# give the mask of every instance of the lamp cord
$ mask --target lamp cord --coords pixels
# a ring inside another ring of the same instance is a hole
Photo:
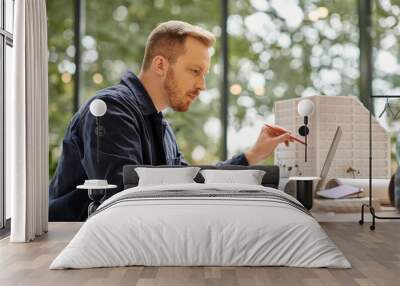
[[[97,151],[97,164],[99,164],[99,141],[100,143],[99,138],[99,128],[100,130],[99,125],[100,127],[99,121],[99,117],[96,117],[96,121],[97,129],[96,127],[97,131],[96,133],[97,139],[96,137],[97,141],[97,145],[96,143]]]
[[[308,147],[307,142],[307,134],[305,137],[305,162],[307,162],[307,151]]]
[[[307,152],[308,146],[307,141],[308,129],[307,131],[308,120],[308,116],[304,116],[305,133],[305,162],[307,162]]]

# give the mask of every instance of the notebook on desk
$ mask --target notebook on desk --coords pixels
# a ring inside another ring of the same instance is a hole
[[[347,185],[339,185],[339,186],[324,190],[319,191],[318,190],[317,195],[323,198],[330,199],[335,199],[348,198],[355,195],[360,194],[364,191],[362,189]]]

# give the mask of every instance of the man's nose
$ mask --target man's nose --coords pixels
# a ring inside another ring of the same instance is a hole
[[[200,90],[205,90],[206,88],[205,76],[201,76],[200,78],[199,76],[199,79],[196,83],[196,88]]]

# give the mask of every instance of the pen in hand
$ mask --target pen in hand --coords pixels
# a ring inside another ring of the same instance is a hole
[[[285,133],[290,133],[289,131],[280,127],[274,126],[267,124],[264,125],[266,126],[272,130],[278,136]],[[302,140],[292,135],[290,135],[290,138],[299,143],[306,145],[306,143]]]

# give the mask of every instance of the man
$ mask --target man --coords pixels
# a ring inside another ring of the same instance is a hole
[[[161,112],[168,107],[180,112],[186,112],[191,104],[205,88],[205,77],[209,69],[210,61],[209,48],[215,43],[215,37],[209,32],[201,28],[179,21],[170,21],[161,24],[149,35],[141,70],[138,76],[129,71],[123,75],[120,84],[101,90],[74,115],[66,132],[62,145],[62,154],[59,160],[56,172],[50,184],[49,190],[50,196],[49,217],[50,221],[80,221],[86,219],[89,200],[86,192],[76,190],[76,186],[84,183],[84,179],[107,179],[109,183],[118,185],[117,191],[123,190],[122,169],[125,164],[174,165],[186,165],[177,145],[173,132]],[[253,147],[246,152],[238,155],[220,164],[242,165],[255,164],[272,154],[278,144],[291,141],[288,133],[277,137],[264,126]],[[107,104],[107,113],[100,119],[104,130],[99,146],[100,154],[100,163],[96,159],[96,119],[89,111],[89,105],[93,99],[101,99]]]

